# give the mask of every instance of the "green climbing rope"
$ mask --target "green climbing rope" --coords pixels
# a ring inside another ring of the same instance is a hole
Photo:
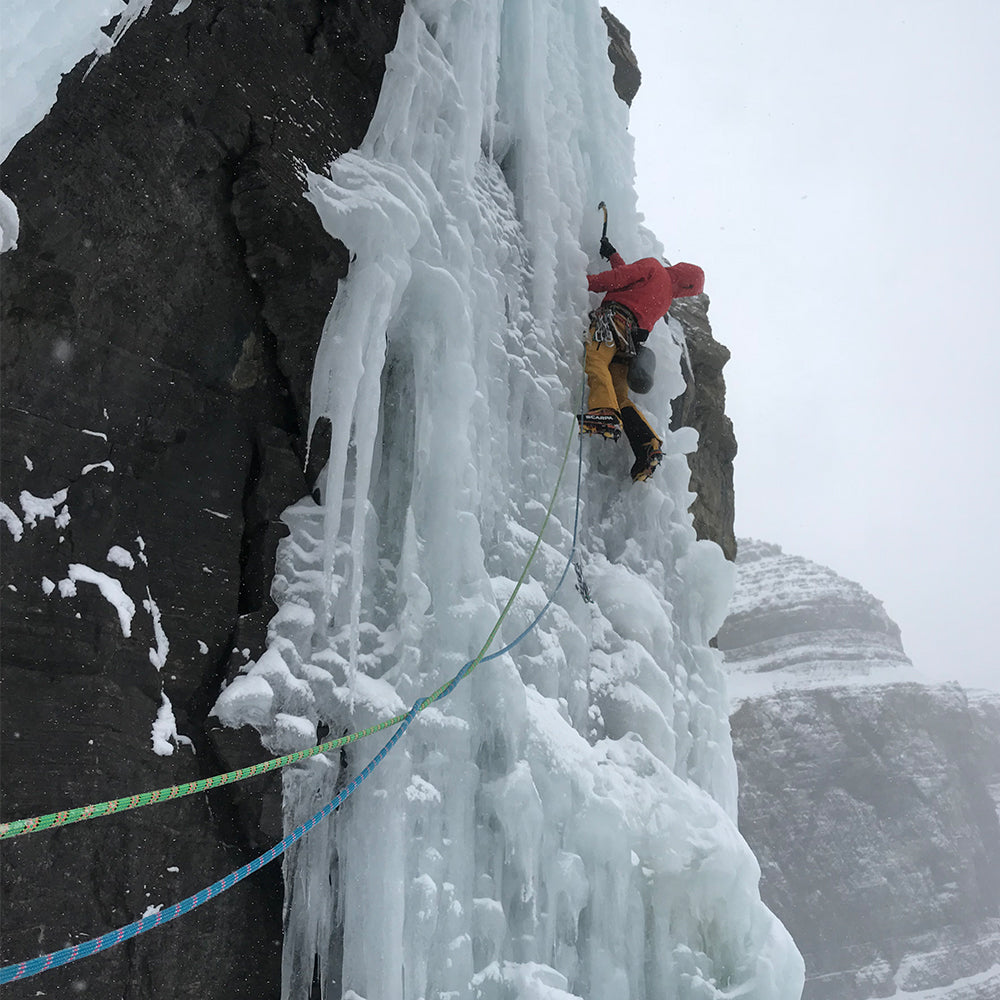
[[[361,731],[350,734],[298,752],[211,777],[178,785],[40,816],[0,823],[0,840],[126,811],[186,796],[267,773],[322,753],[334,750],[399,723],[405,718],[405,713]]]

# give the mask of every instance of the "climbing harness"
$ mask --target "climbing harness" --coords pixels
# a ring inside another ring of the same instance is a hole
[[[611,344],[617,348],[616,360],[627,361],[636,356],[637,348],[635,336],[638,329],[638,325],[634,315],[627,307],[615,302],[609,302],[603,304],[589,314],[591,322],[590,331],[595,342]]]
[[[508,644],[490,655],[486,653],[512,606],[537,552],[554,507],[567,462],[573,436],[568,437],[556,483],[533,547],[517,582],[486,641],[477,656],[463,666],[455,676],[431,695],[418,700],[405,715],[340,740],[331,741],[331,745],[341,745],[400,722],[400,727],[371,761],[321,810],[277,844],[246,865],[179,903],[94,939],[48,954],[0,968],[0,985],[27,978],[56,967],[87,957],[160,926],[186,913],[219,895],[283,854],[285,850],[326,818],[349,797],[386,757],[420,711],[451,693],[460,681],[481,663],[504,655],[531,632],[551,605],[566,576],[573,559],[577,543],[582,476],[582,437],[579,446],[577,485],[573,532],[570,552],[560,578],[546,603],[526,628]],[[318,747],[285,758],[241,770],[258,774],[293,761],[321,752]],[[130,803],[124,809],[168,800],[150,798],[132,805],[132,801],[158,794],[146,793],[123,801]],[[179,786],[175,797],[191,793],[200,782]],[[68,822],[92,818],[115,810],[76,817]],[[45,828],[37,823],[32,829],[19,832],[31,832]],[[67,815],[78,810],[67,810]]]

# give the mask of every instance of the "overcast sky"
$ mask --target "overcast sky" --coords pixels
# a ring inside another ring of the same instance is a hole
[[[604,0],[629,28],[644,80],[632,110],[640,209],[672,260],[695,261],[705,267],[714,335],[734,352],[727,369],[728,405],[739,443],[736,471],[737,530],[831,567],[876,594],[902,629],[905,649],[918,669],[931,678],[1000,689],[1000,662],[991,632],[999,615],[1000,347],[1000,67],[1000,2],[985,0],[700,1]]]

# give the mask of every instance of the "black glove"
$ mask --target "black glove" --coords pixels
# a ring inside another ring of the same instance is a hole
[[[605,259],[610,260],[611,256],[617,253],[616,249],[609,241],[606,236],[602,236],[600,246],[600,256]]]

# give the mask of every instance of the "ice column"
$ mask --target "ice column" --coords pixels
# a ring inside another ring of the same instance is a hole
[[[330,419],[333,441],[318,503],[307,497],[284,514],[292,532],[278,551],[269,646],[226,690],[217,709],[229,725],[251,720],[274,752],[300,747],[324,732],[354,731],[399,712],[443,683],[477,652],[522,570],[543,514],[580,397],[587,270],[605,266],[596,257],[602,198],[610,206],[616,244],[628,259],[660,252],[637,213],[626,106],[615,97],[600,4],[573,0],[411,0],[405,7],[371,129],[362,146],[308,177],[308,193],[327,229],[355,254],[326,323],[313,379],[313,420]],[[567,582],[542,622],[511,653],[479,667],[451,696],[423,712],[397,749],[328,822],[305,837],[286,858],[285,998],[308,998],[316,974],[325,997],[400,998],[745,998],[793,1000],[802,988],[802,963],[786,932],[759,901],[757,865],[735,827],[735,780],[723,679],[710,640],[724,617],[733,575],[716,545],[695,541],[685,454],[698,445],[693,432],[667,433],[670,398],[682,389],[678,348],[662,323],[650,341],[659,354],[658,384],[644,402],[665,437],[666,460],[651,482],[633,487],[624,443],[586,442],[578,560],[594,602]],[[544,605],[570,552],[576,479],[570,476],[525,585],[498,642],[511,641]],[[285,779],[286,824],[291,827],[313,813],[377,751],[371,740],[299,768]]]

